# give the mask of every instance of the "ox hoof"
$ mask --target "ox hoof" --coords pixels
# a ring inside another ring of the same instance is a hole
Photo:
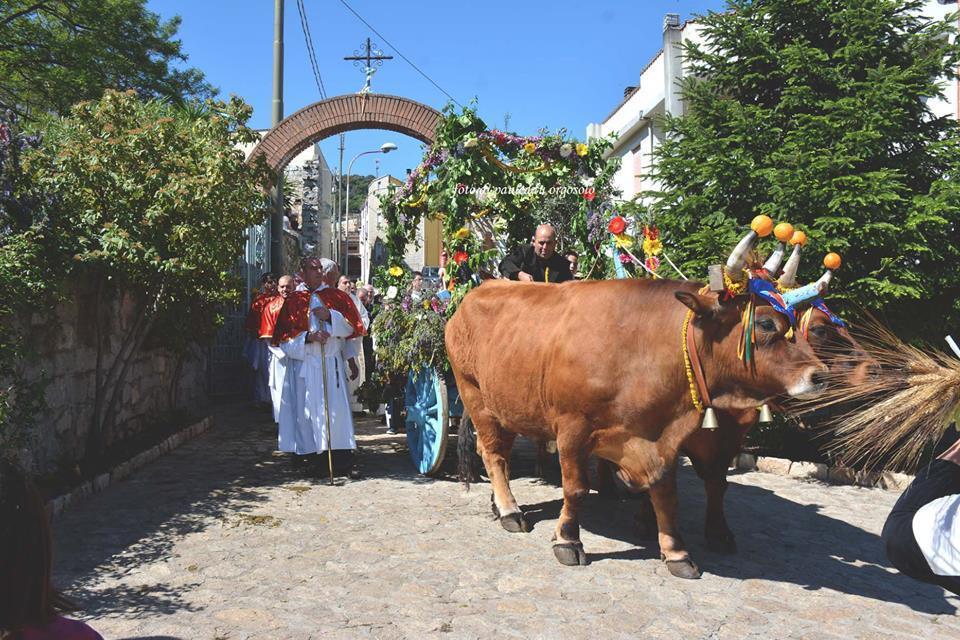
[[[568,566],[582,566],[587,565],[587,558],[581,542],[575,543],[561,543],[553,545],[553,551],[557,560],[562,564]]]
[[[735,538],[731,532],[723,536],[706,537],[706,545],[708,549],[714,552],[725,554],[733,554],[737,553],[737,546]]]
[[[510,513],[499,518],[502,527],[507,531],[512,533],[529,531],[527,524],[521,512]]]
[[[670,573],[675,577],[686,579],[697,579],[701,578],[701,573],[698,567],[689,557],[681,559],[671,560],[667,560],[662,553],[661,558],[666,565]]]

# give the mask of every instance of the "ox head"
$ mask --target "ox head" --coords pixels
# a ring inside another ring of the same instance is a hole
[[[849,328],[824,306],[812,306],[801,315],[798,332],[808,341],[817,357],[829,368],[831,381],[842,381],[844,385],[859,386],[879,373],[880,367],[879,363],[867,353],[850,333]]]
[[[710,393],[717,408],[734,410],[754,408],[779,395],[801,396],[817,391],[826,368],[806,341],[798,338],[788,317],[755,297],[756,305],[753,309],[751,357],[743,360],[740,355],[745,324],[750,321],[743,316],[751,298],[742,295],[722,302],[716,293],[677,291],[675,297],[693,312],[695,319],[693,325]]]

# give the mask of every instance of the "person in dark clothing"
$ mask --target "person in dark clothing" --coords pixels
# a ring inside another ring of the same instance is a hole
[[[556,233],[553,227],[548,223],[537,227],[532,243],[518,248],[502,260],[499,265],[499,269],[503,277],[513,280],[532,282],[542,282],[561,283],[573,279],[567,259],[556,253]]]
[[[919,470],[911,484],[900,497],[885,522],[881,536],[889,561],[903,574],[920,581],[937,585],[960,596],[960,489],[960,434],[953,425],[947,431],[936,448],[933,460]]]

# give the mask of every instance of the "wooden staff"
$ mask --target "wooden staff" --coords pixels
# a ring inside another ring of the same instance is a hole
[[[334,478],[332,460],[332,444],[327,381],[328,383],[325,350],[325,342],[321,342],[321,353],[324,405],[325,427],[327,446],[330,486],[334,485]]]

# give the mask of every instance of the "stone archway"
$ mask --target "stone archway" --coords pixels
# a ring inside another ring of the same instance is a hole
[[[290,160],[313,143],[338,133],[360,129],[386,129],[410,136],[431,145],[435,137],[435,129],[441,114],[436,110],[426,105],[403,97],[379,94],[351,94],[326,99],[308,106],[292,114],[267,133],[251,153],[250,158],[262,155],[273,171],[281,171]]]

